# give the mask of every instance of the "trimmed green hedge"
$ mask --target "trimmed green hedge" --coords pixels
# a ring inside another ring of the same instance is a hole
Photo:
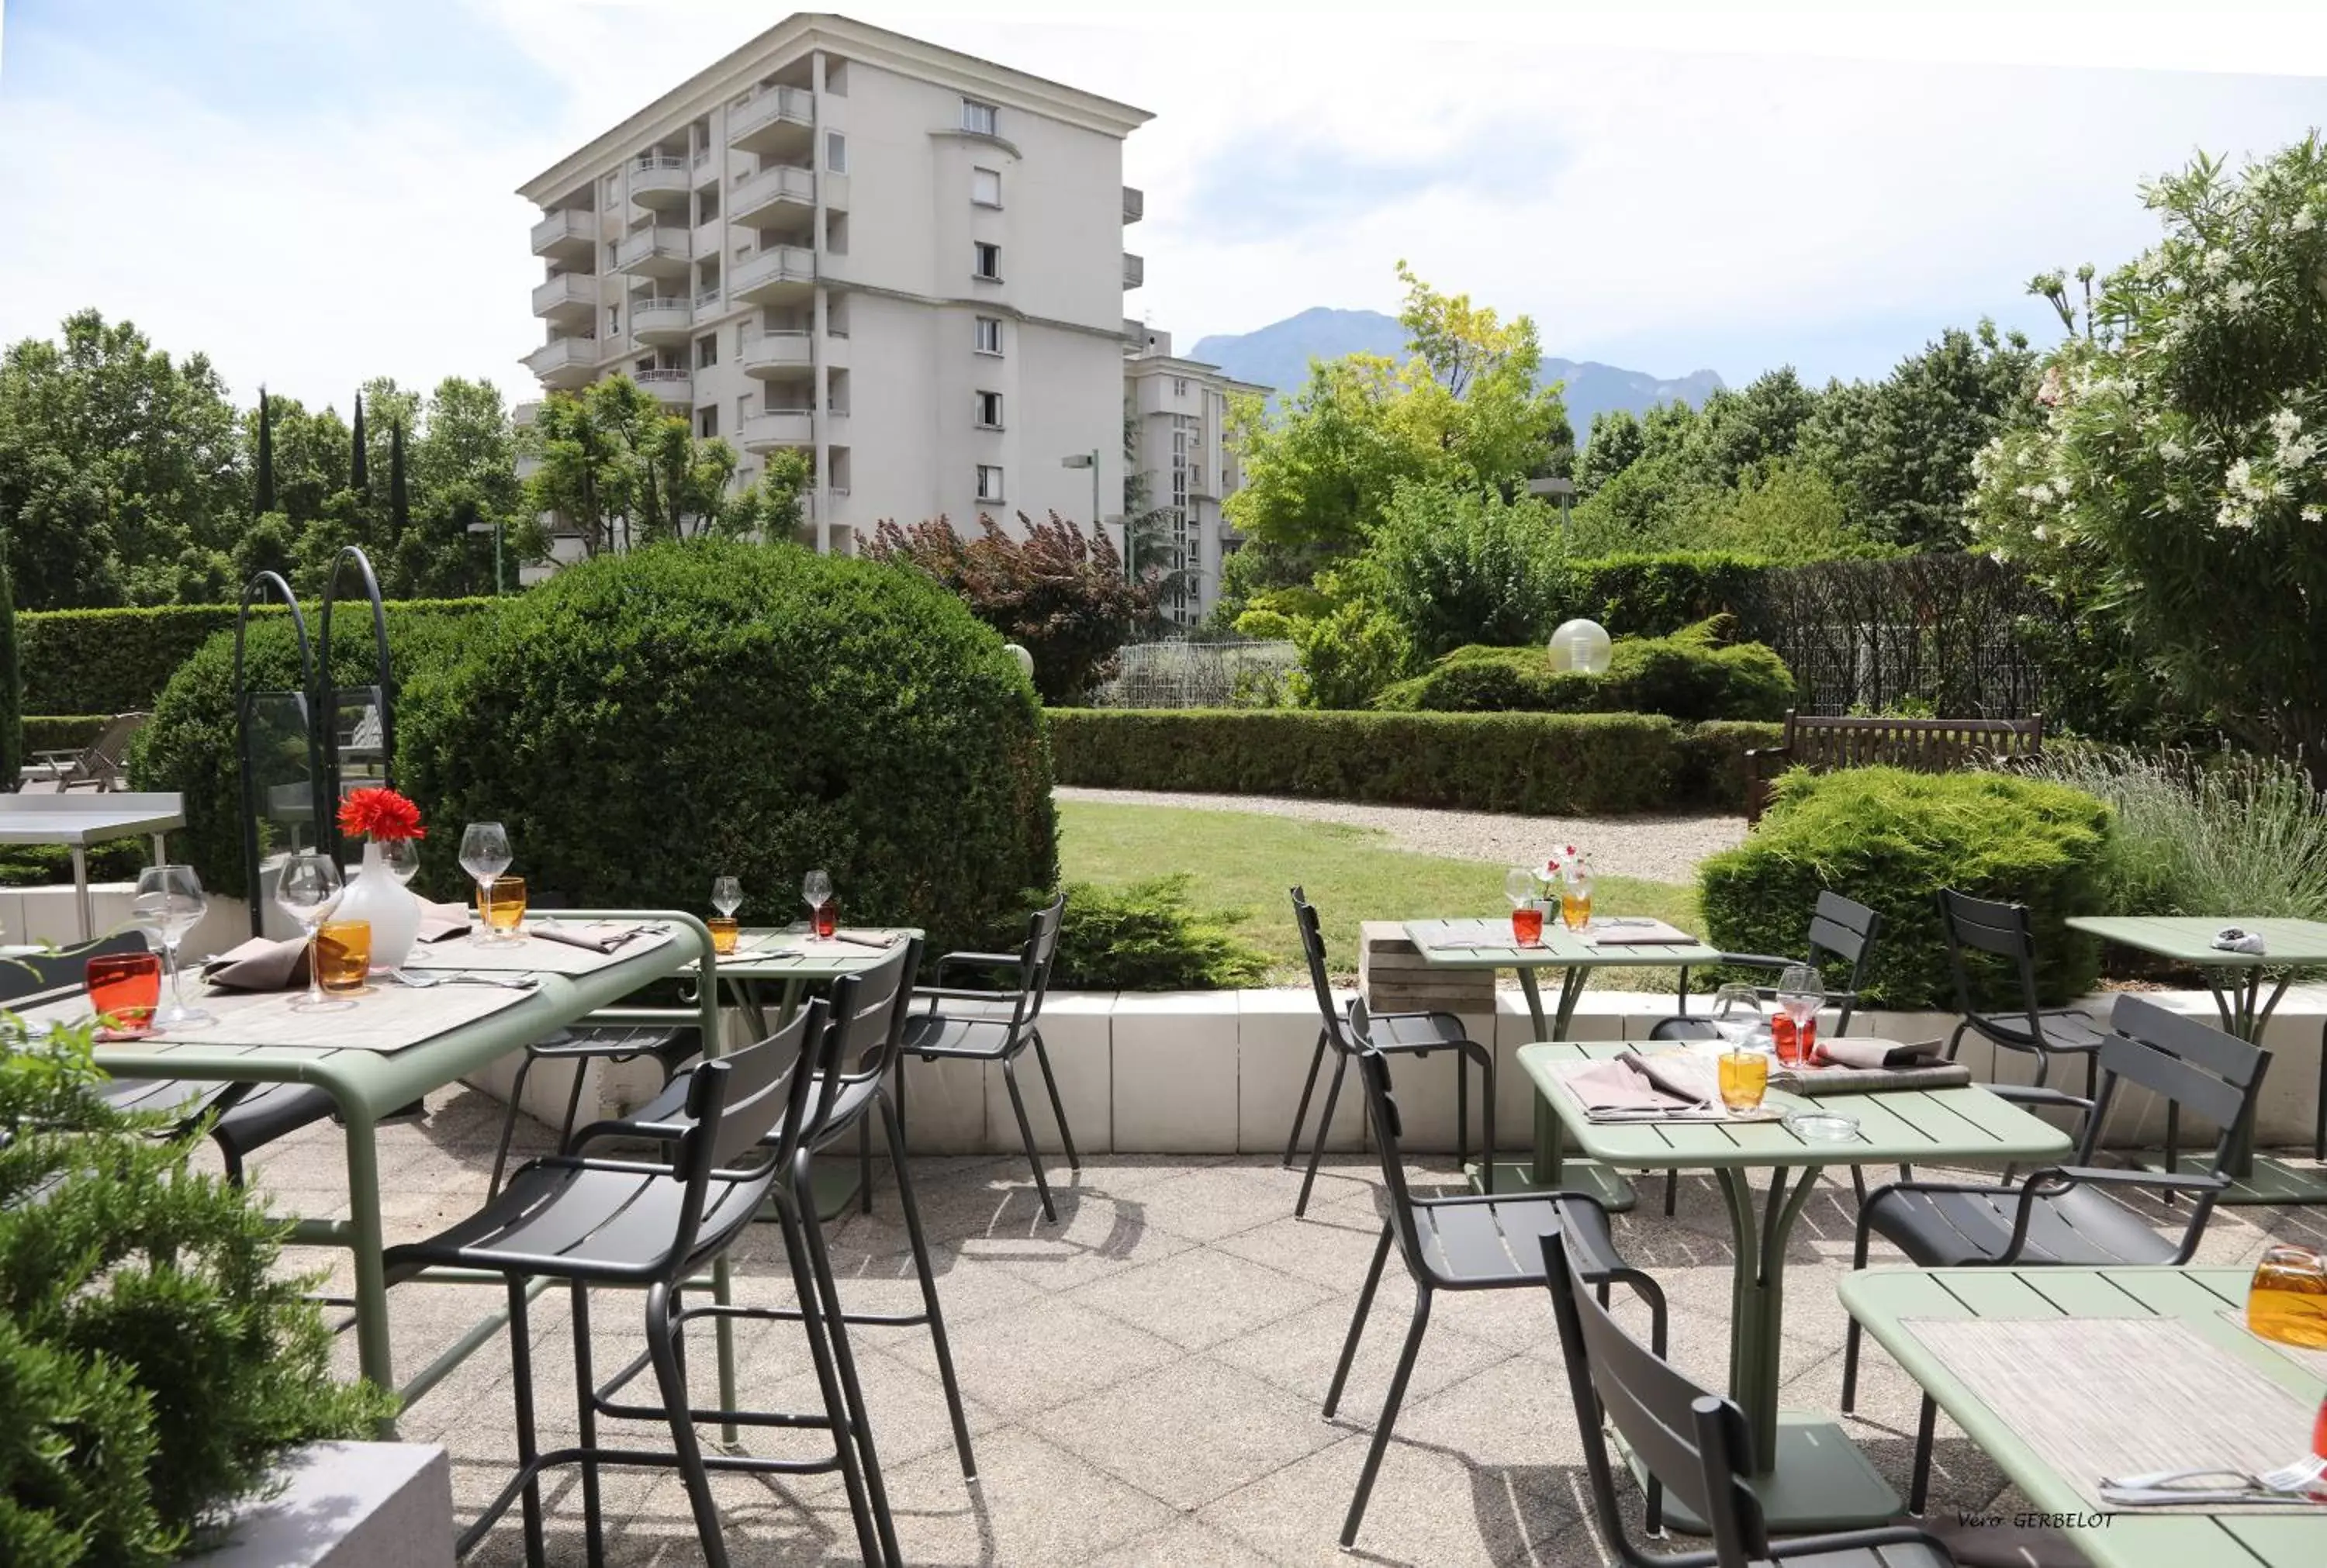
[[[2037,980],[2043,1003],[2059,1005],[2089,991],[2099,975],[2099,944],[2065,927],[2068,918],[2101,912],[2102,873],[2114,826],[2111,809],[2091,796],[2062,785],[1982,771],[1933,775],[1873,767],[1814,776],[1799,769],[1780,779],[1770,809],[1746,842],[1706,860],[1699,869],[1700,901],[1708,940],[1731,952],[1796,951],[1818,891],[1834,890],[1878,910],[1885,921],[1862,988],[1869,1003],[1892,1009],[1954,1008],[1955,1001],[1937,894],[1941,888],[2029,905],[2038,949]],[[2017,1003],[2016,985],[2001,965],[1971,965],[1984,1006]]]
[[[23,752],[27,759],[42,751],[84,748],[97,737],[110,715],[99,714],[27,714],[22,719]]]
[[[1294,796],[1378,803],[1547,814],[1647,812],[1705,804],[1689,789],[1713,789],[1725,746],[1731,771],[1745,744],[1767,743],[1776,726],[1703,726],[1715,733],[1700,741],[1669,718],[1639,714],[1395,714],[1356,711],[1052,709],[1048,716],[1058,782],[1088,787]]]
[[[200,605],[25,612],[15,617],[24,712],[44,714],[120,713],[152,709],[176,672],[219,631],[231,632],[238,613],[235,605]],[[365,611],[360,605],[341,602],[335,611],[335,641],[369,642]],[[391,611],[464,613],[491,605],[491,599],[416,601],[391,605]],[[306,606],[310,637],[321,635],[319,605]],[[255,617],[275,620],[286,614],[278,603],[256,611]]]
[[[1668,637],[1620,639],[1613,645],[1609,670],[1602,675],[1554,671],[1544,648],[1464,647],[1441,657],[1428,672],[1384,689],[1371,705],[1385,712],[1654,713],[1683,721],[1741,720],[1778,721],[1794,703],[1794,679],[1776,653],[1757,643],[1721,646],[1715,639],[1715,623],[1706,622]]]
[[[1748,750],[1777,746],[1783,739],[1783,723],[1732,720],[1707,722],[1685,728],[1679,735],[1680,768],[1675,789],[1680,801],[1721,812],[1742,814],[1745,807],[1746,788],[1743,754]]]
[[[1565,564],[1558,569],[1562,581],[1556,598],[1562,620],[1581,617],[1599,621],[1614,637],[1664,637],[1715,616],[1736,613],[1751,583],[1771,565],[1760,557],[1723,553],[1691,552],[1666,554],[1629,554]]]

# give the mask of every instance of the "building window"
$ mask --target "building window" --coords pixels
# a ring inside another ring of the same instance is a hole
[[[993,429],[1003,428],[1003,394],[992,391],[980,390],[976,393],[976,423],[980,427]]]
[[[696,192],[696,220],[698,225],[710,223],[718,218],[720,210],[718,190],[714,186],[706,188]]]
[[[979,316],[975,319],[975,348],[977,352],[999,356],[1003,353],[1002,335],[1003,324],[999,318]]]
[[[718,424],[718,410],[715,406],[700,407],[696,412],[696,429],[698,436],[706,440],[717,437],[719,434]]]
[[[977,500],[985,503],[999,503],[1005,499],[1004,470],[998,465],[978,464],[977,468]]]
[[[972,198],[974,204],[997,209],[1002,206],[1001,173],[997,171],[983,168],[973,168]]]
[[[737,397],[737,425],[739,432],[748,424],[757,412],[757,396],[752,393],[743,393]]]
[[[974,242],[974,275],[979,279],[999,281],[1001,275],[999,268],[999,245],[986,242]]]
[[[828,298],[827,306],[826,332],[828,337],[846,339],[849,335],[849,314],[847,299],[845,294],[835,294]]]
[[[1173,382],[1173,393],[1175,397],[1183,397],[1188,395],[1189,384],[1187,378],[1175,377]]]
[[[825,250],[831,255],[846,255],[848,250],[848,215],[842,211],[827,210],[826,213]]]
[[[971,134],[990,136],[998,135],[998,111],[995,106],[965,98],[961,101],[961,129]]]
[[[846,60],[828,59],[826,70],[825,91],[833,97],[847,97],[848,63]]]
[[[609,337],[619,336],[621,330],[621,307],[618,303],[606,306],[606,331]]]
[[[826,139],[827,167],[830,173],[845,174],[847,171],[846,137],[838,131],[828,131]]]

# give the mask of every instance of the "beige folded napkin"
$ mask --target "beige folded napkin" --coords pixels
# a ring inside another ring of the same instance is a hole
[[[1673,1059],[1650,1063],[1649,1059],[1630,1051],[1613,1059],[1570,1069],[1562,1075],[1564,1082],[1590,1115],[1623,1115],[1693,1110],[1716,1098],[1717,1078],[1694,1063]]]
[[[308,980],[308,940],[304,937],[281,940],[256,937],[204,962],[201,976],[210,984],[225,989],[257,992],[304,988]]]
[[[425,943],[452,939],[468,934],[472,926],[470,907],[466,904],[440,902],[420,899],[421,919],[416,940]]]
[[[581,947],[602,954],[612,954],[626,943],[649,930],[648,927],[614,921],[561,921],[535,923],[525,927],[526,934]]]
[[[1910,1044],[1869,1037],[1819,1038],[1816,1047],[1827,1064],[1807,1068],[1781,1068],[1773,1071],[1771,1082],[1811,1096],[1963,1087],[1973,1081],[1967,1066],[1945,1059],[1935,1041]]]

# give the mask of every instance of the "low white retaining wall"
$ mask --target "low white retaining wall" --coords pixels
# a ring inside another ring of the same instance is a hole
[[[1052,994],[1042,1014],[1042,1032],[1079,1151],[1085,1153],[1282,1153],[1319,1031],[1315,1000],[1306,988],[1233,992]],[[910,1061],[905,1071],[909,1135],[914,1150],[929,1153],[1014,1153],[1018,1135],[1000,1069],[976,1063]],[[2265,1145],[2309,1144],[2318,1089],[2322,1029],[2327,1022],[2327,985],[2291,990],[2274,1016],[2264,1042],[2274,1053],[2262,1099],[2260,1138]],[[1504,1149],[1526,1148],[1532,1132],[1531,1090],[1514,1057],[1534,1033],[1519,994],[1498,992],[1495,1013],[1467,1017],[1473,1039],[1492,1043],[1497,1061],[1497,1139]],[[1454,1148],[1453,1059],[1435,1054],[1426,1062],[1400,1061],[1397,1081],[1408,1147],[1430,1153]],[[1674,1011],[1670,994],[1586,992],[1570,1031],[1575,1040],[1645,1039],[1653,1023]],[[1944,1040],[1956,1025],[1955,1014],[1861,1013],[1851,1031],[1904,1041]],[[2108,1142],[2127,1145],[2162,1137],[2163,1107],[2145,1091],[2126,1091],[2108,1123]],[[1961,1056],[1979,1080],[2031,1081],[2033,1059],[1967,1035]],[[612,1112],[635,1104],[654,1088],[650,1069],[608,1073],[583,1102]],[[1031,1051],[1019,1059],[1019,1084],[1041,1146],[1058,1149],[1055,1120]],[[553,1125],[565,1112],[567,1069],[545,1067],[528,1080],[525,1108]],[[1365,1146],[1359,1094],[1353,1081],[1340,1097],[1330,1147],[1352,1151]],[[2204,992],[2147,993],[2147,999],[2211,1022],[2218,1015]],[[515,1068],[507,1061],[472,1082],[504,1098]],[[2082,1066],[2065,1063],[2051,1081],[2082,1093]],[[2087,1010],[2105,1019],[2114,996],[2088,998]]]
[[[454,1527],[449,1465],[444,1450],[435,1445],[367,1442],[323,1442],[296,1450],[282,1469],[285,1489],[278,1496],[236,1511],[217,1547],[187,1559],[188,1568],[454,1568]]]

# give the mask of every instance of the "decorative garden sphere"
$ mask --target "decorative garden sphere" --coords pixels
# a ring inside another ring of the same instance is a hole
[[[1020,645],[1014,643],[1005,644],[1005,650],[1012,657],[1021,672],[1030,682],[1033,678],[1034,660],[1031,652]]]
[[[1611,664],[1612,644],[1608,631],[1593,621],[1580,618],[1565,621],[1555,630],[1547,648],[1553,671],[1597,675],[1605,673]]]

